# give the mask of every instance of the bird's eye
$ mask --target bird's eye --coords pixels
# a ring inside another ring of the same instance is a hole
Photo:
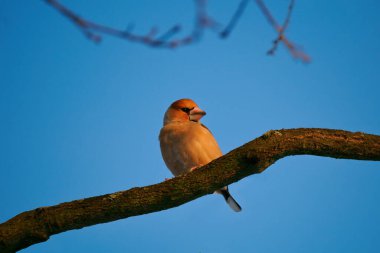
[[[190,111],[190,109],[188,108],[182,108],[180,109],[186,113],[189,113]]]

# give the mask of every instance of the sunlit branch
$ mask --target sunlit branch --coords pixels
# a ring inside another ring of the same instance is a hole
[[[21,213],[0,225],[0,253],[14,252],[34,244],[48,240],[52,235],[75,229],[79,229],[93,225],[164,210],[178,206],[208,194],[212,194],[216,190],[224,186],[238,181],[252,174],[261,173],[281,158],[297,155],[312,155],[343,159],[350,159],[380,161],[380,136],[357,132],[356,133],[340,130],[308,128],[304,129],[285,129],[268,132],[258,138],[191,172],[157,184],[141,187],[137,187],[124,191],[72,201],[52,206],[39,208]]]

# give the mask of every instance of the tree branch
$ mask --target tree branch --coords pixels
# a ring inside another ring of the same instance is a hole
[[[228,37],[233,31],[248,5],[249,0],[241,0],[236,10],[229,21],[225,27],[208,14],[207,9],[207,0],[194,0],[195,6],[194,25],[192,31],[188,34],[176,38],[182,29],[180,24],[174,25],[161,35],[158,34],[158,29],[154,27],[145,35],[140,35],[133,32],[131,28],[123,30],[104,25],[84,18],[69,8],[64,5],[58,0],[43,0],[49,5],[55,9],[68,19],[83,32],[86,37],[94,42],[99,43],[105,35],[119,38],[133,42],[139,43],[156,48],[165,48],[169,49],[176,48],[193,44],[199,41],[205,31],[209,30],[217,34],[220,38],[224,39]],[[273,41],[273,46],[267,53],[273,55],[281,41],[289,51],[292,57],[305,63],[309,63],[311,59],[308,55],[288,40],[284,34],[289,23],[291,14],[293,10],[295,0],[290,0],[287,15],[283,25],[279,25],[265,4],[263,0],[256,0],[254,1],[270,24],[275,29],[278,34],[277,38]]]
[[[265,4],[263,0],[254,0],[266,18],[269,24],[275,29],[279,36],[273,41],[273,45],[271,49],[266,53],[269,55],[274,55],[275,51],[277,50],[278,44],[282,41],[285,46],[293,57],[293,58],[298,59],[305,63],[311,62],[311,58],[291,41],[287,39],[284,33],[288,26],[295,2],[295,0],[290,0],[288,7],[288,11],[283,25],[280,26],[269,10]]]
[[[161,183],[144,187],[138,187],[110,194],[78,200],[48,207],[43,207],[21,213],[4,223],[0,225],[0,253],[14,252],[34,244],[48,240],[50,236],[67,231],[130,217],[159,211],[175,207],[205,195],[210,194],[221,187],[238,181],[250,175],[262,172],[276,161],[286,156],[299,155],[313,155],[344,159],[369,160],[380,161],[380,136],[367,134],[359,132],[354,133],[340,130],[316,129],[294,129],[271,131],[194,171]]]
[[[208,29],[218,33],[221,25],[208,15],[206,6],[208,1],[204,0],[194,0],[195,6],[194,25],[192,31],[188,34],[178,38],[174,38],[175,35],[178,35],[182,28],[179,24],[174,25],[164,33],[162,35],[158,35],[158,28],[152,28],[147,35],[139,35],[135,33],[130,29],[122,30],[94,22],[81,17],[69,8],[62,4],[61,4],[59,0],[43,0],[48,4],[58,11],[76,25],[84,34],[87,38],[97,43],[101,42],[103,35],[106,35],[123,39],[133,42],[144,44],[148,46],[159,48],[175,48],[192,44],[200,39],[204,31]]]

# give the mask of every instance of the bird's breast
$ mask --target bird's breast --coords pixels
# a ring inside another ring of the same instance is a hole
[[[215,139],[209,130],[200,124],[193,122],[187,123],[171,123],[164,126],[161,130],[159,138],[162,156],[167,166],[175,176],[186,172],[192,168],[204,165],[217,158],[222,155],[222,153]]]

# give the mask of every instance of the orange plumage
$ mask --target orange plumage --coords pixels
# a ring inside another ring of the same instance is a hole
[[[198,107],[196,103],[190,99],[180,99],[171,104],[167,110],[164,117],[164,125],[160,132],[159,138],[162,156],[167,166],[175,177],[179,175],[206,164],[223,155],[214,137],[207,127],[200,123],[200,120],[206,113]],[[234,211],[241,211],[239,204],[235,201],[229,193],[227,186],[217,191],[222,194],[227,202]]]

